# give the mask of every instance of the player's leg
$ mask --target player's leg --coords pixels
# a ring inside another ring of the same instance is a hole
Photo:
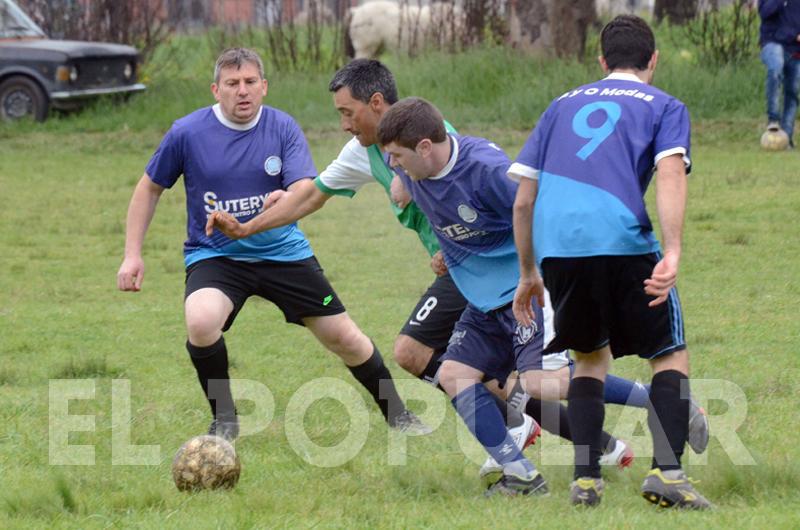
[[[211,408],[213,420],[208,432],[233,440],[238,434],[238,423],[230,387],[228,367],[228,353],[222,332],[228,329],[247,297],[246,288],[242,280],[246,275],[243,267],[224,258],[199,261],[188,268],[187,273],[184,309],[188,337],[186,347],[197,373],[198,379]]]
[[[452,404],[470,431],[501,469],[500,479],[493,481],[488,493],[498,492],[511,495],[547,492],[546,483],[533,464],[525,458],[520,448],[507,429],[495,398],[482,382],[484,375],[480,370],[458,361],[446,359],[442,364],[439,383],[451,399]]]
[[[345,307],[325,276],[322,268],[315,257],[289,262],[262,262],[257,264],[259,271],[259,295],[275,303],[283,312],[287,322],[306,326],[324,347],[339,356],[354,376],[370,393],[390,426],[409,433],[421,434],[431,431],[407,410],[396,389],[391,374],[387,368],[377,347],[359,328],[346,312]]]
[[[642,285],[644,280],[650,276],[660,257],[657,253],[647,255],[618,257],[613,269],[617,271],[614,279],[619,289],[616,293],[615,311],[610,328],[610,345],[617,356],[636,355],[649,360],[653,371],[650,392],[651,407],[648,412],[648,423],[653,439],[653,455],[652,468],[642,487],[643,496],[649,501],[661,505],[674,505],[700,509],[710,507],[710,503],[695,490],[682,471],[681,460],[688,435],[690,406],[688,377],[689,360],[685,342],[682,312],[677,290],[673,287],[665,302],[653,307],[647,307],[652,297],[643,292]]]
[[[800,59],[796,58],[790,54],[786,54],[784,69],[784,105],[783,114],[781,122],[782,127],[789,137],[791,146],[794,146],[793,135],[794,125],[797,113],[798,105],[798,92],[800,89]]]
[[[765,86],[766,102],[766,107],[768,119],[768,127],[776,129],[779,127],[781,117],[780,106],[780,89],[783,83],[784,59],[784,51],[782,45],[774,42],[769,42],[764,44],[761,51],[761,59],[767,69]]]
[[[409,316],[395,342],[394,349],[395,359],[400,366],[417,377],[430,383],[436,385],[438,380],[438,371],[441,364],[441,357],[446,350],[454,326],[467,304],[449,274],[445,274],[436,278],[423,295]]]
[[[522,428],[527,427],[527,431],[515,441],[505,424],[511,420],[504,421],[503,412],[515,411],[502,400],[489,391],[483,381],[506,380],[514,365],[514,357],[508,336],[493,315],[484,313],[469,304],[455,326],[440,372],[440,384],[467,425],[489,454],[490,460],[500,472],[489,491],[511,494],[518,493],[542,493],[547,490],[544,480],[532,464],[522,457],[522,449],[538,435],[539,426],[525,416]]]

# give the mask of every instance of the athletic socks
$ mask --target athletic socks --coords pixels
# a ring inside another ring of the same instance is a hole
[[[187,341],[186,346],[193,364],[196,370],[199,381],[211,408],[213,417],[228,420],[234,419],[236,414],[230,387],[227,350],[223,336],[218,341],[209,346],[203,347],[196,346]]]
[[[500,412],[504,422],[507,428],[513,428],[518,427],[524,423],[524,420],[521,412],[512,406],[507,402],[493,393],[490,393],[496,405]]]
[[[648,425],[652,433],[654,448],[652,468],[659,468],[663,471],[681,468],[681,458],[688,435],[689,399],[681,399],[681,381],[689,378],[681,372],[674,370],[668,370],[654,374],[651,385],[650,398],[653,407],[648,412]]]
[[[604,398],[606,403],[645,408],[649,406],[649,397],[650,385],[644,385],[641,383],[615,376],[611,374],[607,374],[605,382],[604,393]]]
[[[571,382],[568,393],[568,411],[569,425],[572,435],[575,453],[575,479],[586,477],[601,478],[599,459],[605,447],[602,443],[602,430],[605,411],[603,381],[589,377],[574,377]]]
[[[373,344],[374,350],[370,358],[362,364],[354,367],[348,367],[352,374],[370,393],[390,426],[394,424],[394,419],[405,410],[405,406],[398,394],[390,372],[386,367],[378,348]],[[382,380],[387,381],[381,385]]]
[[[521,469],[525,471],[524,477],[531,476],[536,472],[534,466],[526,460],[510,436],[490,391],[481,383],[477,383],[461,392],[452,399],[452,404],[470,431],[492,457],[505,468],[515,462],[521,462],[512,466],[516,475],[523,474],[515,468]]]

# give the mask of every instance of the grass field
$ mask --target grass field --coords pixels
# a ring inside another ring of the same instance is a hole
[[[208,427],[208,410],[186,353],[182,313],[184,206],[181,185],[163,196],[145,244],[146,276],[141,294],[117,292],[116,272],[122,258],[125,213],[132,189],[169,122],[196,106],[208,103],[203,54],[171,77],[155,78],[147,95],[119,108],[107,104],[42,125],[0,126],[0,186],[7,208],[0,218],[0,404],[0,527],[99,528],[115,526],[157,528],[345,527],[352,528],[471,528],[488,526],[638,528],[800,527],[800,451],[795,443],[800,341],[795,307],[800,295],[800,268],[798,152],[767,154],[758,150],[761,69],[756,60],[738,69],[710,70],[667,54],[658,81],[688,104],[694,118],[694,160],[680,285],[697,394],[710,410],[713,435],[707,455],[688,458],[691,476],[702,481],[697,487],[721,508],[713,513],[659,513],[638,496],[650,446],[642,411],[608,407],[607,429],[631,439],[640,457],[629,471],[608,470],[606,497],[599,510],[572,510],[567,504],[571,449],[548,435],[527,452],[549,480],[552,494],[545,499],[484,499],[476,477],[481,455],[442,394],[403,373],[390,359],[395,333],[433,277],[415,235],[397,225],[378,186],[367,187],[352,200],[334,198],[323,210],[301,223],[328,275],[356,321],[379,345],[412,408],[438,429],[430,437],[405,439],[388,435],[378,411],[337,360],[321,348],[303,328],[286,325],[276,308],[253,298],[226,337],[241,392],[261,385],[259,404],[243,403],[239,411],[258,417],[267,394],[275,400],[269,424],[236,444],[244,467],[241,481],[234,491],[184,495],[175,490],[169,473],[172,455],[184,440]],[[404,94],[423,95],[442,105],[447,117],[464,132],[490,137],[515,157],[527,135],[527,128],[551,98],[596,72],[583,64],[530,63],[521,56],[494,50],[462,56],[456,69],[449,59],[389,60]],[[348,137],[336,130],[329,95],[323,91],[329,75],[278,76],[267,102],[293,112],[306,130],[318,169],[331,160]],[[62,443],[93,446],[92,465],[59,465],[57,426],[70,419],[93,415],[94,430],[77,427]],[[616,373],[641,380],[649,377],[646,364],[626,358],[614,364]],[[59,379],[89,399],[59,400]],[[326,452],[353,457],[333,467],[315,465]],[[331,397],[309,403],[318,391],[336,391],[355,415]],[[298,430],[316,445],[298,441]],[[140,466],[128,463],[138,450]],[[470,87],[454,94],[453,85]]]
[[[183,345],[181,242],[184,237],[183,191],[178,187],[164,195],[145,244],[146,275],[142,293],[118,293],[114,279],[122,256],[125,213],[130,194],[161,134],[153,130],[70,134],[62,130],[0,130],[0,188],[7,206],[0,220],[0,404],[0,527],[81,528],[129,527],[162,528],[340,527],[357,528],[595,527],[602,528],[800,528],[800,468],[795,438],[800,340],[796,316],[800,271],[798,152],[768,154],[758,151],[759,122],[742,120],[696,122],[689,206],[680,286],[695,377],[704,380],[695,389],[712,414],[712,429],[726,438],[712,438],[707,458],[689,458],[690,475],[702,481],[697,487],[720,507],[713,513],[658,512],[637,495],[649,458],[639,458],[631,470],[607,472],[607,496],[597,511],[572,510],[567,501],[570,449],[548,436],[528,452],[550,482],[552,494],[544,499],[484,499],[477,478],[480,454],[442,395],[404,374],[389,358],[394,336],[432,276],[416,236],[396,225],[378,186],[367,187],[352,200],[336,199],[301,225],[354,319],[380,346],[412,407],[438,429],[429,437],[405,439],[388,436],[379,413],[341,365],[300,327],[285,325],[276,308],[253,298],[226,337],[232,357],[232,376],[266,385],[274,399],[274,415],[266,428],[237,442],[244,474],[232,492],[185,494],[176,491],[170,479],[171,456],[183,441],[208,427],[208,411]],[[94,430],[69,434],[68,444],[94,446],[94,465],[52,465],[53,424],[64,419],[66,402],[51,397],[59,379],[78,380],[93,398],[70,401],[68,414],[94,416]],[[297,392],[307,382],[322,390],[341,387],[321,378],[333,378],[356,389],[369,413],[367,426],[349,418],[344,405],[329,397],[315,401],[303,416],[293,409],[310,391]],[[299,425],[320,450],[337,446],[352,432],[365,434],[364,446],[342,464],[327,468],[308,463],[319,456],[294,438]],[[650,451],[642,413],[609,406],[608,429],[630,434],[640,455]],[[317,166],[324,167],[348,138],[331,127],[321,127],[308,135]],[[515,157],[528,132],[522,129],[464,130],[492,138]],[[729,448],[734,431],[757,464],[734,466]],[[613,366],[617,373],[642,380],[648,371],[644,363],[625,358]],[[128,428],[131,444],[160,447],[141,450],[143,465],[123,465]],[[746,412],[746,420],[739,428],[734,415]],[[256,405],[242,404],[242,413],[250,414]]]

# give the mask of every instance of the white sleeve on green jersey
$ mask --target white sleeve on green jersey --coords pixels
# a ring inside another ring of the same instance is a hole
[[[364,184],[374,181],[371,171],[367,149],[360,144],[354,136],[343,148],[337,158],[330,163],[319,175],[316,180],[316,184],[323,191],[332,194],[342,194],[352,196]]]

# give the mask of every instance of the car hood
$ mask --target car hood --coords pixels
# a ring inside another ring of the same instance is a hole
[[[55,54],[59,54],[71,59],[89,57],[132,56],[138,55],[137,50],[133,47],[125,45],[99,42],[72,41],[64,40],[37,39],[26,39],[22,40],[6,40],[0,41],[0,50],[4,49],[8,51],[12,49],[19,53],[28,53],[32,56],[45,56]]]

